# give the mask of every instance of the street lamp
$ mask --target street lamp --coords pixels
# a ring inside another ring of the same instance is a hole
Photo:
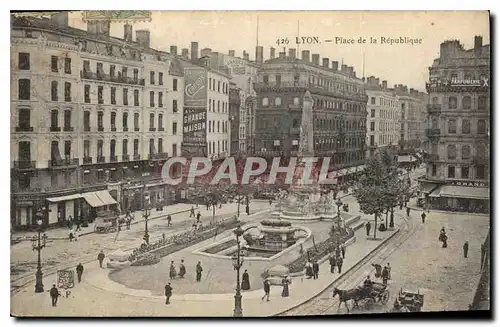
[[[38,254],[36,277],[35,293],[40,293],[44,292],[43,281],[43,276],[41,264],[41,251],[46,245],[46,241],[47,237],[44,233],[42,237],[41,234],[43,230],[42,224],[43,226],[43,216],[45,211],[45,207],[43,207],[36,213],[37,219],[37,230],[38,234],[37,236],[33,236],[32,241],[32,247],[33,251],[37,250]]]
[[[149,245],[149,241],[148,224],[148,219],[150,215],[150,199],[148,195],[145,195],[144,200],[145,200],[143,216],[145,223],[145,229],[144,236],[143,238],[147,245]]]
[[[337,216],[338,214],[337,220],[336,239],[336,251],[340,250],[339,249],[341,233],[341,223],[340,208],[343,204],[340,198],[338,198],[335,203],[337,207]]]
[[[236,289],[235,300],[235,304],[233,316],[236,317],[242,317],[242,298],[240,286],[240,269],[244,261],[244,259],[241,255],[240,243],[239,238],[243,235],[244,231],[241,227],[239,227],[233,231],[236,236],[237,244],[237,253],[232,257],[234,269],[237,271]]]

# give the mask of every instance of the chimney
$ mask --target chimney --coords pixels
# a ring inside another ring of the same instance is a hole
[[[170,45],[170,54],[174,56],[177,56],[177,46],[172,45],[171,47]]]
[[[320,55],[318,54],[312,54],[312,63],[315,65],[319,65],[319,61]]]
[[[375,84],[378,86],[380,86],[380,79],[378,78],[375,79]]]
[[[198,42],[191,42],[191,61],[192,63],[196,63],[198,60]]]
[[[338,61],[332,61],[332,70],[337,71],[338,71]]]
[[[347,73],[347,65],[343,64],[341,66],[341,72],[343,73]]]
[[[385,79],[383,82],[382,80],[382,85],[383,89],[387,89],[387,82]]]
[[[356,71],[353,70],[352,73],[352,77],[356,78]]]
[[[247,61],[249,61],[249,53],[247,53],[244,49],[243,54],[243,59]]]
[[[349,66],[348,65],[346,72],[347,70],[347,74],[350,76],[353,76],[353,67]]]
[[[183,48],[181,54],[182,57],[187,60],[189,59],[189,49],[185,48]]]
[[[258,64],[262,64],[263,62],[263,47],[261,46],[257,46],[256,49],[256,63]]]
[[[329,68],[329,58],[323,58],[322,60],[322,64],[324,68]]]
[[[67,27],[68,25],[68,12],[61,12],[52,16],[51,15],[51,20],[59,26],[63,27]]]
[[[289,59],[291,60],[295,60],[296,58],[296,49],[294,48],[290,48],[289,51]]]
[[[362,77],[362,82],[365,83],[365,77]]]
[[[124,27],[124,36],[123,38],[125,42],[132,42],[133,36],[133,32],[132,25],[128,24],[125,24]]]
[[[482,36],[475,36],[474,39],[474,52],[476,56],[480,56],[482,51]]]
[[[228,55],[232,57],[235,57],[235,50],[229,50]]]
[[[303,50],[302,53],[302,60],[305,60],[303,61],[309,62],[310,60],[310,51],[308,50]]]
[[[285,59],[286,57],[286,52],[279,52],[279,58],[281,59]]]
[[[146,48],[150,48],[150,31],[148,30],[145,29],[141,30],[137,30],[136,33],[136,42],[140,44],[141,46]]]
[[[210,56],[211,52],[212,54],[212,49],[208,48],[205,48],[201,50],[201,52],[200,57],[209,56]]]
[[[274,59],[275,57],[275,49],[276,48],[272,47],[270,49],[270,59]]]

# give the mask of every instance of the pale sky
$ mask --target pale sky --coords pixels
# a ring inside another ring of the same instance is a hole
[[[243,50],[249,51],[251,60],[255,60],[255,48],[257,40],[257,17],[259,17],[259,45],[264,46],[264,60],[269,59],[269,47],[277,47],[276,54],[284,48],[275,44],[278,39],[288,38],[290,42],[285,48],[297,47],[295,41],[296,35],[318,37],[322,44],[300,45],[299,51],[308,50],[312,53],[319,53],[321,58],[326,57],[354,67],[358,77],[363,76],[363,52],[365,57],[365,76],[374,76],[387,81],[390,88],[395,84],[405,84],[421,91],[425,91],[425,83],[428,79],[428,68],[439,54],[439,44],[448,39],[458,39],[468,50],[473,46],[474,35],[483,35],[483,44],[489,44],[489,17],[487,11],[345,11],[290,11],[286,12],[270,11],[232,11],[153,11],[151,22],[139,22],[133,24],[134,36],[137,29],[150,29],[152,48],[169,51],[170,45],[177,45],[179,55],[182,48],[190,48],[190,41],[199,41],[199,50],[207,47],[218,52],[226,53],[231,49],[236,50],[236,56],[242,57]],[[390,38],[407,37],[411,39],[421,39],[422,44],[370,44],[370,37],[378,38],[379,42],[381,37]],[[71,12],[70,17],[70,26],[87,29],[80,12]],[[335,37],[357,40],[361,37],[366,39],[366,44],[340,44],[323,42],[330,39],[335,41]],[[123,37],[123,23],[112,23],[111,36]]]

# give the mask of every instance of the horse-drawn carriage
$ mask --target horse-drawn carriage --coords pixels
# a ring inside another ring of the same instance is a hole
[[[116,231],[118,223],[119,216],[115,212],[109,211],[104,211],[98,213],[96,218],[94,222],[94,231],[100,233],[108,233],[112,231]]]
[[[424,295],[419,294],[419,290],[415,293],[400,290],[399,294],[394,303],[393,312],[420,312],[423,305],[424,299]]]
[[[356,288],[348,290],[342,290],[335,288],[333,292],[333,298],[338,294],[340,298],[339,305],[339,309],[343,301],[349,313],[349,308],[346,302],[350,300],[354,301],[355,306],[359,308],[359,302],[362,302],[367,309],[370,309],[374,303],[380,303],[384,305],[387,304],[390,295],[386,285],[381,283],[376,282],[364,283]]]

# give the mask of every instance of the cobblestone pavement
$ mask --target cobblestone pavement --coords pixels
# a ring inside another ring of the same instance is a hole
[[[361,303],[359,308],[352,308],[354,304],[348,303],[351,309],[350,313],[376,313],[387,312],[392,309],[393,303],[401,289],[412,292],[419,292],[424,295],[424,302],[423,311],[468,310],[468,306],[471,302],[479,279],[480,265],[480,247],[487,234],[489,226],[489,216],[471,216],[437,213],[431,212],[423,225],[418,216],[419,212],[415,211],[412,215],[412,231],[409,238],[397,248],[397,243],[390,246],[379,254],[374,261],[382,265],[390,261],[392,268],[388,289],[390,293],[389,302],[385,305],[376,302],[370,309]],[[338,297],[332,300],[332,287],[315,298],[300,306],[286,313],[286,315],[319,315],[346,314],[347,310],[343,304],[339,307]],[[340,289],[348,289],[358,287],[369,274],[374,280],[374,270],[370,261],[355,274],[343,283],[336,286]],[[444,225],[449,239],[448,248],[442,248],[438,238],[439,231]],[[469,254],[467,259],[463,257],[462,246],[466,239],[469,243]]]

